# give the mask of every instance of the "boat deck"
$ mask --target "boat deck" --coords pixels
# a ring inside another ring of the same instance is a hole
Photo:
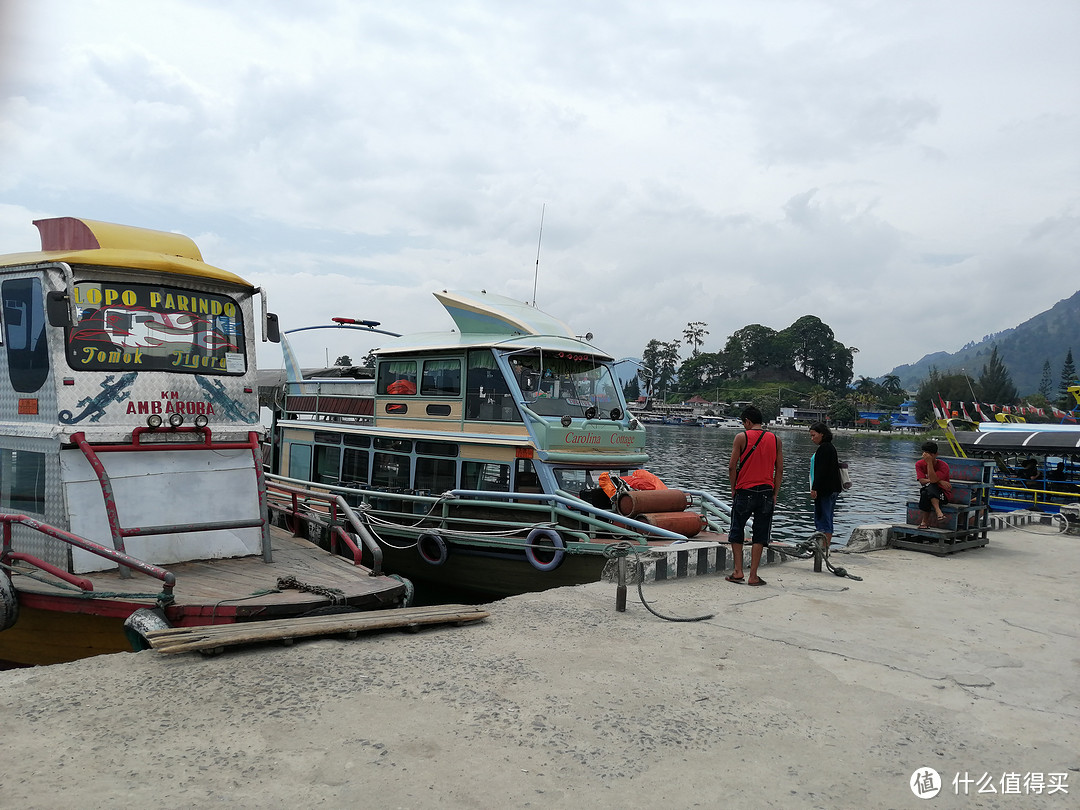
[[[261,556],[195,561],[161,566],[176,575],[175,601],[168,611],[172,624],[184,625],[291,616],[342,602],[359,609],[398,605],[407,587],[399,580],[385,576],[372,576],[368,568],[356,565],[278,527],[271,527],[272,563],[264,562]],[[155,596],[161,589],[161,582],[137,573],[124,579],[117,569],[80,575],[92,582],[95,594],[110,594],[109,599],[95,598],[20,562],[12,571],[12,580],[23,605],[127,617],[134,602],[153,606]],[[301,584],[340,591],[342,596],[307,592],[293,588],[277,590],[278,579],[291,576]],[[109,609],[109,603],[115,603],[115,613]],[[24,574],[32,571],[36,579]]]

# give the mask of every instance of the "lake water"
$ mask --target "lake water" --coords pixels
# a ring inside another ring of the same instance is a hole
[[[870,523],[903,523],[906,516],[906,502],[917,497],[918,490],[913,467],[920,454],[918,440],[870,433],[836,433],[833,440],[840,459],[848,463],[854,487],[840,496],[835,515],[834,545],[846,543],[853,528]],[[730,503],[728,465],[732,444],[739,431],[734,429],[649,425],[646,449],[650,457],[648,468],[669,486],[708,490]],[[779,540],[802,539],[813,533],[813,503],[808,496],[810,459],[816,448],[809,437],[808,428],[775,428],[783,444],[785,470],[773,525],[773,538]]]

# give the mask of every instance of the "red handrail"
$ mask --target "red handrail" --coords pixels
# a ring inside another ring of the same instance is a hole
[[[4,561],[11,559],[24,561],[44,570],[86,591],[93,591],[90,581],[60,569],[44,561],[12,549],[11,525],[17,523],[117,563],[124,570],[132,569],[163,582],[163,588],[158,600],[165,603],[174,601],[173,591],[176,579],[172,572],[74,534],[21,514],[0,513],[0,521],[3,525],[3,548],[0,559]]]
[[[125,553],[124,537],[175,533],[187,533],[212,530],[261,527],[263,536],[263,558],[271,562],[265,486],[261,464],[258,432],[248,431],[248,442],[213,442],[211,429],[207,427],[164,427],[160,428],[138,427],[133,430],[131,444],[90,445],[83,432],[72,433],[71,439],[81,450],[94,472],[101,486],[108,523],[115,549]],[[105,452],[116,452],[206,450],[250,450],[253,456],[259,502],[259,517],[253,519],[140,527],[125,529],[120,522],[111,480],[97,454]],[[151,433],[203,433],[202,442],[175,443],[171,442],[140,443],[141,436]],[[122,575],[128,575],[125,568]]]

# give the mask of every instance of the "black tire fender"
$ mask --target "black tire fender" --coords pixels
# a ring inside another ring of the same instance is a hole
[[[535,528],[528,535],[526,541],[525,556],[533,567],[540,571],[552,571],[559,567],[565,558],[565,543],[556,530],[545,528]],[[536,552],[540,551],[546,553],[548,547],[542,544],[542,540],[547,540],[554,553],[550,560],[545,561],[540,559]]]
[[[434,566],[439,566],[445,563],[448,557],[448,546],[441,536],[434,532],[425,532],[418,537],[416,547],[421,558],[426,562]]]
[[[124,631],[134,651],[137,652],[151,648],[146,634],[157,630],[170,629],[171,625],[160,608],[149,609],[144,607],[133,612],[124,622]]]

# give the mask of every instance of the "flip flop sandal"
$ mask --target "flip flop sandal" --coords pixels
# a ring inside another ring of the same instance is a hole
[[[731,576],[733,575],[729,575],[725,577],[725,581],[735,584],[743,584],[744,580],[744,576],[737,577]]]
[[[748,586],[763,586],[767,584],[765,580],[759,578],[757,582],[747,582]]]

